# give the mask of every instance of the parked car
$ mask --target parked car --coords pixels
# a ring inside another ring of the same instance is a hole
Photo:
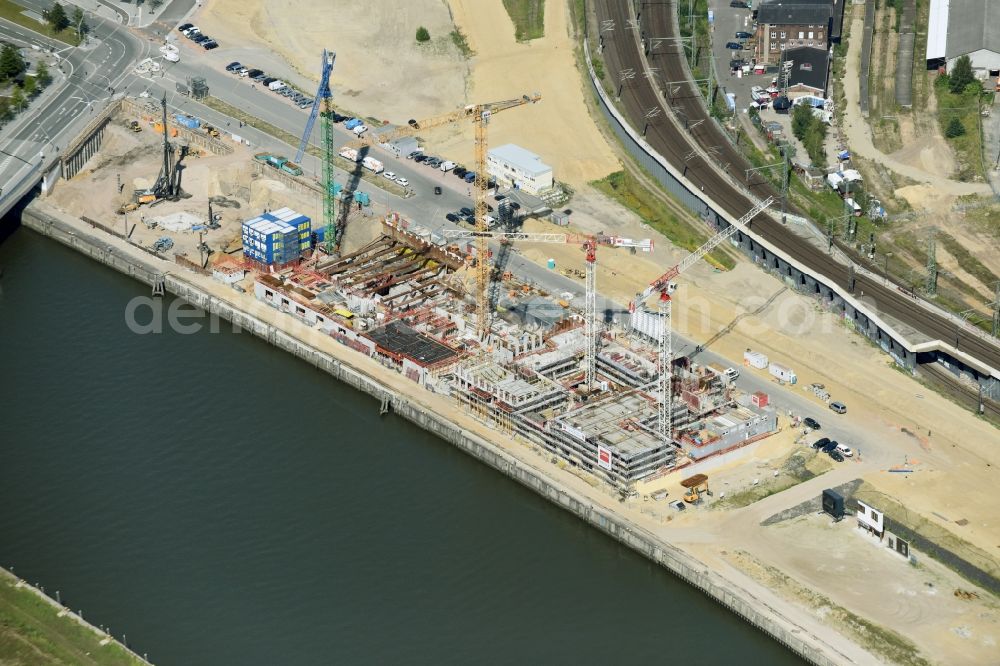
[[[837,462],[844,462],[844,457],[836,450],[832,450],[828,452],[829,457]]]
[[[261,82],[267,77],[266,73],[262,72],[259,73],[259,74],[255,76],[251,75],[251,79],[257,82]]]
[[[411,160],[421,155],[421,151],[417,150],[418,151],[413,151],[408,154],[406,158]]]
[[[752,37],[752,33],[744,31],[739,31],[734,34],[737,39],[749,39]]]
[[[506,197],[506,195],[502,194],[496,194],[494,197],[495,200],[499,202],[499,201],[503,201]]]
[[[806,417],[803,421],[804,425],[808,427],[813,430],[819,430],[821,427],[818,421],[817,421],[811,417]]]
[[[211,39],[202,43],[202,47],[206,50],[211,50],[219,47],[218,43],[213,39]]]
[[[846,413],[847,409],[846,405],[843,403],[838,401],[834,401],[829,404],[829,408],[839,414],[843,414]]]
[[[853,450],[849,447],[843,444],[838,444],[835,450],[842,455],[846,457],[853,457]]]
[[[268,76],[268,77],[263,78],[262,83],[267,86],[270,86],[271,83],[278,80],[277,78]]]
[[[435,186],[434,189],[434,194],[437,195],[441,195],[442,193],[442,188],[439,186]]]
[[[413,160],[417,163],[421,163],[425,162],[428,158],[424,155],[421,154],[414,156]]]
[[[735,8],[749,9],[749,6],[747,2],[734,0],[730,2],[730,7]]]
[[[263,70],[254,68],[249,70],[248,75],[251,78],[255,78],[264,74]]]
[[[235,72],[242,68],[242,64],[237,61],[235,61],[226,66],[226,71],[231,72]]]
[[[447,213],[445,217],[448,221],[455,223],[459,222],[459,217],[453,213]]]
[[[204,42],[210,41],[210,37],[203,34],[199,34],[194,37],[192,41],[197,44],[200,44]]]
[[[297,104],[298,107],[303,109],[312,105],[312,101],[307,99],[304,99]]]
[[[467,223],[474,226],[475,224],[475,220],[474,216],[470,214],[471,215],[468,215],[464,218]]]
[[[817,440],[813,443],[812,447],[815,449],[820,450],[824,449],[829,444],[831,440],[825,437]]]
[[[403,177],[399,177],[396,179],[396,183],[403,187],[408,187],[409,183],[407,179]]]
[[[452,171],[455,176],[460,178],[464,178],[464,175],[469,171],[465,167],[459,166]]]
[[[251,71],[246,67],[244,66],[237,70],[237,74],[241,77],[246,77],[249,75],[249,71]]]
[[[733,70],[741,68],[747,63],[742,59],[732,59],[729,64],[731,70]]]
[[[464,207],[460,209],[460,213],[464,216],[470,216],[474,214],[474,211],[470,208],[466,207]]]
[[[186,30],[190,29],[194,25],[191,23],[184,23],[177,27],[177,31],[183,32]]]
[[[392,181],[395,181],[396,176],[394,172],[389,171],[385,171],[382,175],[386,178]]]
[[[821,450],[828,453],[836,449],[839,444],[836,440],[831,440],[824,445]]]
[[[731,41],[726,43],[726,48],[732,50],[743,50],[744,46],[740,42]]]

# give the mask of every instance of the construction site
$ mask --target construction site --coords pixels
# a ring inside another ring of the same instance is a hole
[[[472,123],[475,137],[474,228],[431,228],[389,209],[375,213],[360,177],[366,147],[377,141],[369,134],[340,147],[334,143],[329,75],[335,56],[323,53],[323,75],[295,159],[253,152],[239,136],[167,109],[166,99],[122,100],[109,117],[110,132],[102,153],[122,158],[98,157],[58,189],[55,198],[72,197],[84,221],[123,237],[136,246],[232,286],[396,370],[431,392],[447,395],[499,431],[535,444],[624,492],[637,482],[756,440],[779,429],[774,410],[736,391],[722,369],[699,365],[672,353],[671,319],[675,279],[769,205],[767,200],[655,280],[611,321],[596,311],[598,253],[652,253],[652,241],[600,234],[527,233],[493,222],[487,197],[496,193],[487,176],[488,124],[494,114],[540,101],[538,93],[475,106],[383,131],[376,140],[382,144],[435,126]],[[576,245],[585,256],[583,308],[571,305],[572,294],[553,293],[540,280],[505,269],[504,257],[520,242]],[[321,133],[322,171],[310,179],[299,165],[317,122]],[[345,188],[334,184],[334,164],[348,149],[355,150],[358,176]]]

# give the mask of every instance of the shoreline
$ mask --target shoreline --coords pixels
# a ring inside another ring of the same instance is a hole
[[[517,453],[490,441],[488,428],[461,416],[454,423],[431,403],[451,398],[413,389],[418,387],[399,375],[400,383],[375,376],[382,367],[372,360],[247,295],[240,294],[208,278],[181,270],[179,265],[146,252],[38,200],[27,207],[22,215],[22,225],[57,241],[149,286],[161,281],[166,290],[185,301],[235,325],[296,356],[341,381],[388,404],[395,413],[439,437],[528,488],[689,583],[808,662],[821,666],[857,662],[806,627],[790,619],[788,611],[775,608],[777,598],[762,599],[701,561],[598,500],[570,487]],[[856,647],[846,636],[842,640]],[[365,371],[370,363],[373,373]]]
[[[102,647],[113,646],[121,650],[129,657],[138,663],[152,666],[152,662],[140,655],[109,633],[85,620],[82,615],[82,611],[75,612],[70,607],[51,597],[40,588],[27,582],[12,571],[0,566],[0,583],[5,578],[12,583],[12,588],[24,590],[33,595],[56,611],[56,616],[77,624],[92,632],[98,640],[98,645]]]

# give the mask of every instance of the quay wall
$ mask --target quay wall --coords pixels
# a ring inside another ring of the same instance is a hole
[[[393,412],[432,433],[535,492],[661,566],[701,591],[808,662],[820,666],[839,666],[853,661],[774,607],[711,569],[676,546],[566,488],[520,459],[386,386],[360,369],[306,344],[283,330],[244,312],[175,275],[163,273],[152,261],[119,252],[101,240],[102,230],[77,229],[33,205],[24,210],[22,224],[79,251],[106,265],[149,285],[162,281],[166,289],[180,298],[249,332],[319,368],[339,380],[388,404]],[[422,390],[414,383],[413,391]]]

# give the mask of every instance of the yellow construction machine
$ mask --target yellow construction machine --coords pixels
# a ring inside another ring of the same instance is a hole
[[[142,128],[140,124],[137,120],[130,120],[125,122],[125,127],[131,131],[137,133],[142,132]]]
[[[693,504],[700,502],[702,493],[712,496],[708,484],[708,477],[704,474],[697,474],[681,481],[681,484],[686,490],[683,498],[686,503]]]

